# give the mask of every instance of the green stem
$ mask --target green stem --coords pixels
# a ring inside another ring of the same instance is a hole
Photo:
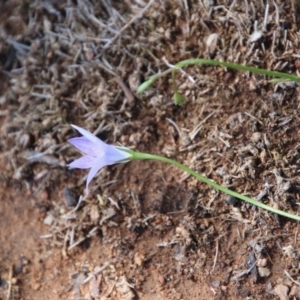
[[[268,70],[254,67],[246,66],[238,64],[227,62],[223,62],[215,60],[205,59],[187,59],[189,60],[184,60],[179,62],[174,66],[177,68],[182,68],[182,67],[194,65],[199,64],[203,64],[220,66],[227,67],[233,69],[242,71],[246,71],[258,74],[275,77],[288,79],[292,81],[299,82],[300,82],[300,77],[286,73],[275,71]],[[177,69],[173,69],[174,72]]]
[[[158,79],[166,75],[172,71],[172,77],[174,81],[176,69],[177,70],[184,67],[189,66],[200,64],[213,65],[217,66],[221,66],[241,71],[245,71],[277,78],[283,78],[292,81],[296,82],[300,82],[300,77],[286,73],[275,71],[268,70],[254,67],[246,66],[238,64],[208,59],[189,59],[178,62],[173,69],[168,69],[164,72],[155,74],[148,78],[148,80],[143,83],[138,87],[137,92],[142,94],[146,90]]]
[[[195,177],[201,181],[218,190],[224,193],[232,196],[239,199],[266,210],[288,218],[300,221],[300,216],[297,216],[272,207],[262,203],[258,201],[233,191],[221,186],[202,175],[196,172],[184,165],[177,162],[177,161],[164,157],[145,153],[130,151],[132,156],[132,160],[141,160],[148,159],[155,160],[167,163],[175,166],[185,171]]]

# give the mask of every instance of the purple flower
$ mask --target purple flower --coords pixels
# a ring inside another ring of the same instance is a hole
[[[81,133],[84,137],[75,137],[67,141],[85,154],[81,158],[77,159],[68,165],[69,168],[90,169],[87,179],[86,186],[87,194],[88,192],[88,186],[90,182],[95,176],[96,174],[102,167],[113,164],[127,162],[130,160],[131,154],[129,153],[127,148],[113,146],[105,143],[94,135],[88,131],[80,127],[74,125],[70,125],[74,128]]]

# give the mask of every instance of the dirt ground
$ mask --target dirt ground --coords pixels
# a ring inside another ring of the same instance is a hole
[[[173,167],[153,161],[135,161],[102,169],[91,182],[89,196],[84,196],[87,170],[68,170],[66,165],[80,156],[79,152],[67,143],[67,139],[80,135],[69,126],[73,124],[86,128],[108,143],[121,144],[136,150],[173,158],[226,187],[295,214],[300,214],[299,85],[289,82],[270,82],[270,78],[213,66],[192,66],[178,73],[176,79],[179,90],[185,97],[184,107],[173,103],[173,84],[170,76],[162,77],[143,94],[137,94],[136,89],[147,77],[164,70],[181,60],[191,58],[209,58],[296,74],[300,68],[300,1],[259,1],[133,0],[115,1],[70,0],[32,1],[10,0],[0,2],[0,295],[0,299],[85,299],[140,300],[249,299],[300,299],[299,226],[297,222],[269,213],[218,192]]]

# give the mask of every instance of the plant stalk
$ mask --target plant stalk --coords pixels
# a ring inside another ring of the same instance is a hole
[[[259,207],[263,209],[282,216],[299,221],[300,221],[300,216],[295,215],[281,210],[277,209],[251,198],[238,193],[224,187],[223,187],[202,175],[196,172],[184,165],[174,160],[164,157],[145,153],[130,151],[132,155],[132,160],[143,160],[148,159],[164,162],[172,165],[177,167],[190,174],[201,181],[218,190],[224,193]]]

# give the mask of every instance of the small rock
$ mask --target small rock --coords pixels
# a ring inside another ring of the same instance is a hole
[[[45,222],[43,223],[49,226],[51,226],[54,222],[54,217],[50,214],[48,214],[45,218],[43,222]]]
[[[274,292],[278,297],[279,295],[280,300],[289,300],[288,293],[288,287],[282,284],[277,284],[274,288]]]
[[[92,205],[90,209],[90,216],[91,220],[94,224],[98,223],[99,219],[100,219],[100,215],[98,206],[96,205]]]
[[[235,207],[239,204],[239,200],[236,198],[230,195],[229,195],[224,196],[226,197],[226,202],[231,205]]]
[[[215,53],[217,46],[219,38],[219,35],[215,33],[209,35],[206,41],[206,47],[209,54],[212,55]]]
[[[252,226],[256,226],[257,225],[257,221],[255,220],[251,220],[251,224]]]
[[[11,280],[11,283],[14,285],[18,284],[17,283],[17,278],[13,277]]]
[[[258,272],[260,277],[268,277],[271,273],[271,272],[268,268],[262,267],[258,267]]]
[[[36,282],[37,283],[33,283],[32,285],[32,289],[35,291],[39,290],[41,286],[41,284]]]
[[[291,189],[292,185],[291,182],[287,181],[288,182],[283,183],[281,188],[283,192],[287,192]]]
[[[31,141],[31,137],[28,133],[24,133],[19,137],[18,142],[18,143],[21,147],[26,148],[28,147]]]
[[[189,137],[186,133],[182,133],[181,139],[182,143],[183,146],[186,147],[190,145],[191,143],[191,141]]]
[[[266,267],[267,263],[267,259],[265,258],[261,258],[263,259],[258,259],[257,264],[258,267]]]
[[[134,256],[134,263],[138,266],[142,266],[143,263],[145,259],[145,256],[142,254],[138,252],[136,252]]]
[[[140,71],[137,70],[135,71],[129,75],[129,79],[128,80],[129,86],[131,90],[132,91],[136,91],[139,86],[141,83],[141,76]]]
[[[258,41],[262,39],[264,35],[263,34],[261,31],[255,31],[255,33],[254,31],[250,37],[249,42],[249,43],[253,43]]]
[[[69,188],[64,188],[63,192],[63,196],[65,201],[65,205],[68,207],[75,207],[77,205],[78,201],[76,194],[73,189]]]
[[[255,143],[259,142],[262,138],[262,134],[259,132],[254,132],[251,137],[251,141]]]

